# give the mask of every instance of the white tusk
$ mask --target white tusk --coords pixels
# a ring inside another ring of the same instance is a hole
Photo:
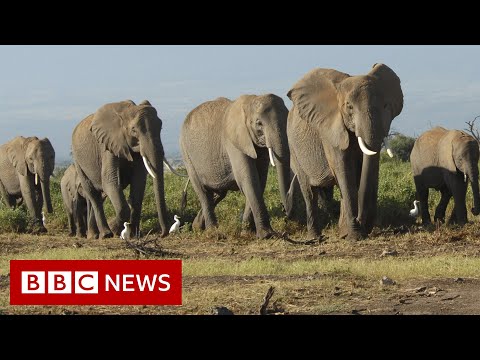
[[[269,156],[271,165],[274,167],[275,167],[274,156],[273,151],[271,147],[268,147]]]
[[[163,162],[164,160],[165,165],[168,167],[171,172],[178,176],[183,177],[187,177],[188,179],[188,175],[181,174],[174,170],[172,166],[169,163],[165,157],[164,156]]]
[[[152,170],[148,164],[148,162],[145,156],[142,156],[144,164],[148,172],[152,177],[153,178],[155,179],[155,176]]]
[[[38,175],[39,174],[35,173],[35,185],[39,184],[38,183]]]
[[[363,139],[360,137],[358,137],[358,142],[360,147],[362,151],[365,155],[375,155],[377,152],[372,151],[368,149],[364,143]]]
[[[468,175],[464,174],[464,181],[466,184],[467,180],[467,176]]]
[[[393,154],[392,150],[390,149],[389,142],[387,137],[385,137],[384,140],[384,144],[388,155],[389,155],[392,159],[394,155]]]

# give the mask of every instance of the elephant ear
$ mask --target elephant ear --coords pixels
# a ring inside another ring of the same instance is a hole
[[[403,94],[400,83],[401,83],[399,78],[394,71],[384,64],[375,63],[372,68],[368,75],[374,77],[378,82],[383,93],[386,104],[386,106],[390,106],[392,114],[392,119],[399,115],[403,108]]]
[[[225,114],[225,135],[232,144],[238,149],[248,156],[255,159],[258,157],[255,149],[247,127],[249,123],[248,115],[249,111],[246,109],[247,105],[245,96],[243,96],[232,103]]]
[[[145,105],[152,106],[150,102],[148,100],[144,100],[138,104],[140,105],[138,106]]]
[[[292,100],[300,118],[309,123],[318,127],[322,134],[327,134],[326,136],[333,145],[344,150],[349,146],[349,134],[344,124],[340,108],[338,87],[342,81],[350,77],[351,75],[331,69],[316,68],[308,73],[294,85],[286,95]]]
[[[7,146],[7,155],[9,160],[15,168],[17,172],[23,176],[27,176],[27,166],[25,156],[25,151],[24,144],[27,139],[21,136],[18,136],[9,142]]]
[[[97,141],[102,144],[106,149],[118,157],[133,161],[124,133],[124,128],[128,121],[130,116],[129,112],[135,104],[132,100],[125,101],[107,104],[97,110],[93,117],[90,129]]]

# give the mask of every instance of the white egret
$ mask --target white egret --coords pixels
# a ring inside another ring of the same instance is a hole
[[[414,203],[414,209],[411,209],[410,212],[410,216],[413,217],[417,217],[419,213],[419,211],[418,204],[421,203],[417,200],[415,200]]]
[[[171,233],[178,232],[180,227],[180,217],[179,217],[176,215],[174,215],[174,218],[175,222],[171,227],[169,231],[169,233]]]
[[[130,238],[130,234],[131,230],[129,225],[131,224],[128,222],[124,222],[124,228],[121,233],[120,236],[121,239],[126,240],[128,241]]]
[[[46,225],[46,218],[44,212],[42,211],[41,215],[42,213],[42,221],[44,228]]]

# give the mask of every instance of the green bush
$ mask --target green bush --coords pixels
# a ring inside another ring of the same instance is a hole
[[[411,152],[413,148],[416,139],[402,134],[396,134],[390,141],[390,147],[394,154],[396,156],[403,161],[409,161]]]
[[[0,232],[12,232],[21,233],[26,232],[29,225],[29,219],[28,215],[23,206],[13,210],[9,208],[3,207],[0,211]]]

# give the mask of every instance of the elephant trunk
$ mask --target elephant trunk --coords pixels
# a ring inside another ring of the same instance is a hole
[[[376,216],[377,206],[378,180],[379,180],[379,163],[380,155],[378,151],[375,155],[363,155],[363,160],[360,183],[358,194],[358,221],[364,228],[367,234],[370,233],[373,228],[374,222]]]
[[[480,213],[480,196],[479,187],[478,176],[479,172],[478,171],[478,167],[475,165],[471,166],[468,166],[466,173],[466,175],[470,181],[472,189],[474,206],[471,210],[472,214],[475,215],[479,215]]]
[[[287,193],[289,189],[290,183],[290,153],[288,144],[288,140],[286,136],[286,132],[278,132],[282,135],[279,137],[271,137],[267,138],[267,147],[269,148],[269,152],[270,162],[274,162],[276,167],[279,185],[279,190],[282,203],[285,213],[289,207],[287,204]]]
[[[161,230],[161,236],[163,237],[167,235],[168,231],[165,218],[167,214],[166,208],[164,188],[164,175],[163,162],[164,154],[163,147],[161,144],[160,139],[156,140],[149,140],[146,144],[142,143],[141,153],[146,169],[153,179],[153,185],[157,209],[159,223]]]
[[[50,191],[50,177],[51,173],[49,172],[45,166],[40,167],[40,165],[36,170],[35,175],[36,183],[40,182],[42,193],[43,199],[43,203],[45,204],[48,213],[53,213],[53,208],[51,200]]]
[[[43,197],[44,204],[46,204],[48,214],[49,213],[53,213],[53,209],[51,200],[50,191],[50,181],[48,176],[46,179],[41,181],[41,186]]]

